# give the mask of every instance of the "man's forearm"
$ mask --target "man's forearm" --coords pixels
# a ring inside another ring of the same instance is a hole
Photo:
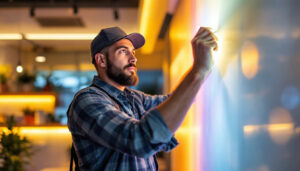
[[[157,108],[160,112],[166,123],[171,132],[174,133],[180,125],[182,122],[195,97],[206,75],[205,73],[199,71],[199,69],[193,68],[189,70],[187,74],[179,85],[172,94],[164,103],[160,104]]]
[[[217,39],[214,35],[209,28],[201,27],[191,41],[192,45],[194,62],[192,67],[179,85],[168,99],[163,103],[157,107],[165,121],[169,129],[174,133],[182,122],[196,95],[200,87],[206,76],[210,72],[212,65],[212,50],[217,50],[217,45],[216,41]]]

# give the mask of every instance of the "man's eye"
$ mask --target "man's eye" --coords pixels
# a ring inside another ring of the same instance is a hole
[[[123,49],[119,51],[122,53],[127,53],[127,50]]]

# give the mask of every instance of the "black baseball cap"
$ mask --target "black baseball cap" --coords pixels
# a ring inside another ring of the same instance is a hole
[[[121,28],[117,27],[109,27],[111,28],[106,28],[101,30],[97,36],[95,37],[91,43],[91,47],[90,45],[92,58],[92,63],[95,63],[95,54],[99,52],[104,48],[111,45],[120,40],[125,38],[126,39],[130,40],[133,45],[135,49],[137,49],[141,47],[145,44],[145,38],[140,33],[136,33],[126,34]]]

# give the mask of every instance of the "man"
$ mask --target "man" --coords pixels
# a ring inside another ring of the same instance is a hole
[[[210,71],[212,64],[212,60],[211,51],[217,49],[216,39],[213,33],[207,28],[200,28],[196,35],[192,40],[194,63],[187,73],[183,80],[170,96],[151,96],[138,91],[125,87],[138,84],[135,50],[143,46],[145,42],[144,38],[140,33],[135,33],[127,35],[124,31],[117,27],[103,29],[94,39],[91,44],[92,61],[99,75],[94,77],[93,83],[91,86],[79,91],[75,96],[68,110],[68,126],[72,136],[78,162],[81,170],[105,170],[109,171],[116,170],[158,170],[158,165],[154,154],[163,150],[168,151],[176,146],[177,142],[173,135],[182,122],[194,98],[205,78]]]

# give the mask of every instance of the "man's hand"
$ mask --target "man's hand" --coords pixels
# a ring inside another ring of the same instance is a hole
[[[200,27],[200,28],[194,37],[191,42],[193,51],[194,62],[193,69],[198,72],[200,72],[201,75],[206,76],[210,71],[213,64],[212,54],[212,50],[216,50],[218,49],[217,42],[217,38],[210,29],[211,28],[204,27]]]

